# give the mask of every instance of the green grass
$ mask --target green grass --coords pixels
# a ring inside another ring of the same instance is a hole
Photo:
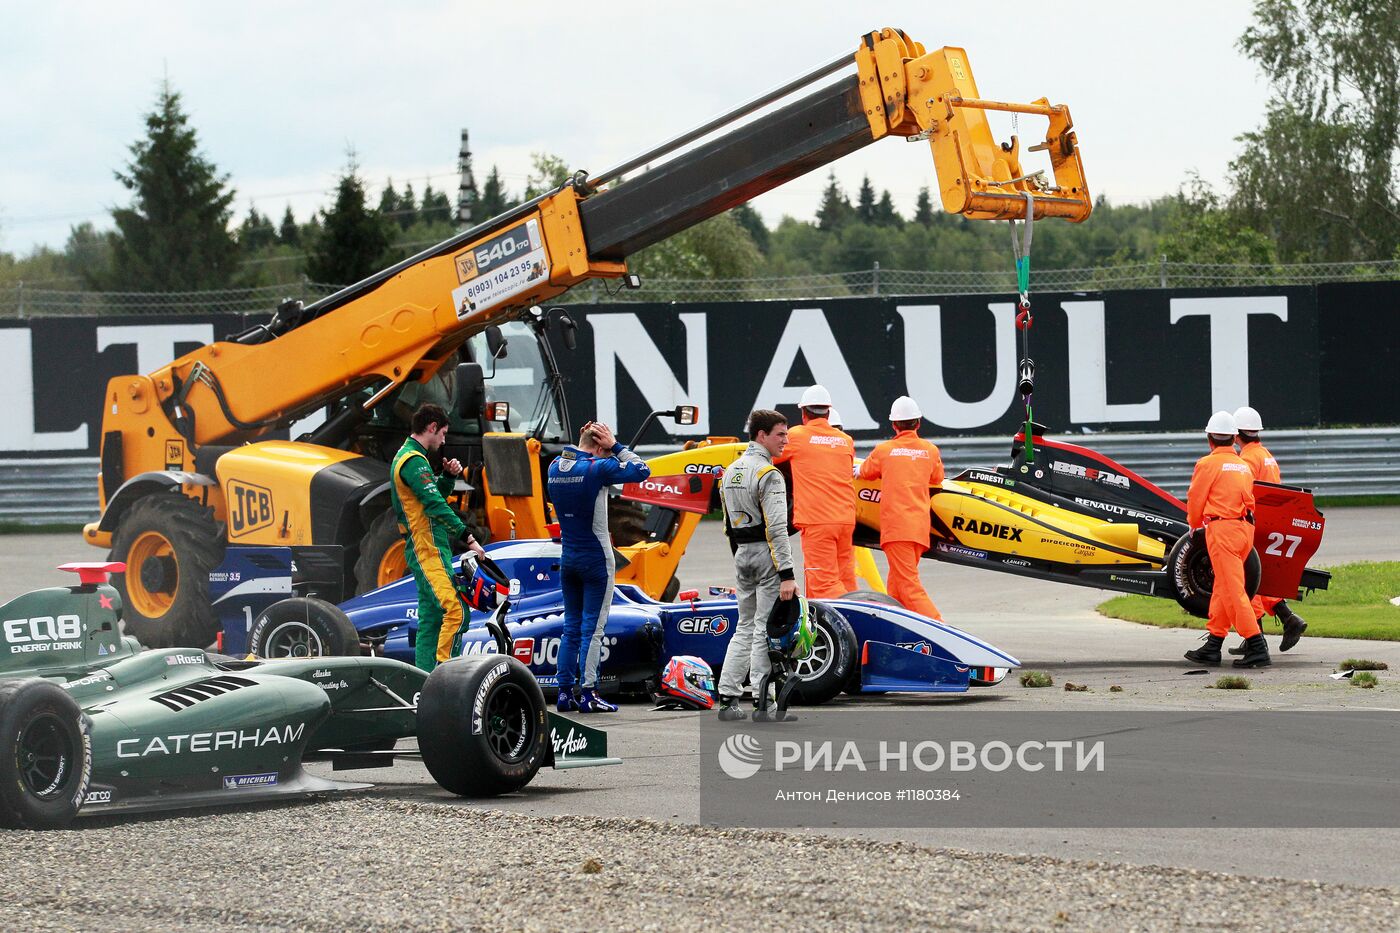
[[[1379,680],[1374,674],[1367,672],[1357,672],[1351,679],[1351,686],[1368,689],[1374,688],[1378,684]]]
[[[1033,670],[1021,673],[1019,678],[1020,682],[1023,687],[1032,688],[1047,687],[1052,686],[1054,682],[1052,676],[1046,672]]]
[[[1246,690],[1250,689],[1250,681],[1245,677],[1237,675],[1226,675],[1220,677],[1213,686],[1217,689],[1228,690]]]
[[[1400,608],[1390,604],[1388,600],[1400,594],[1400,562],[1359,562],[1330,568],[1332,576],[1328,590],[1315,592],[1303,601],[1290,601],[1294,608],[1308,623],[1306,637],[1325,637],[1379,640],[1400,640]],[[1106,616],[1163,627],[1204,629],[1207,621],[1187,614],[1173,600],[1128,594],[1101,603],[1097,610]],[[1268,619],[1265,624],[1268,633],[1278,633],[1282,628],[1274,619]]]
[[[15,522],[0,522],[0,534],[72,533],[81,534],[83,524],[62,523],[26,524]]]
[[[1321,509],[1333,507],[1378,506],[1391,506],[1400,505],[1400,494],[1371,494],[1369,495],[1340,495],[1315,497],[1314,502],[1317,507]]]
[[[1385,670],[1389,670],[1388,662],[1365,659],[1361,659],[1349,658],[1341,662],[1336,669],[1341,670],[1368,671]]]

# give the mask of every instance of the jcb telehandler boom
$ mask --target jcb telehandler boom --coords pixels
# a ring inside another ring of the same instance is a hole
[[[589,278],[617,279],[627,274],[627,256],[887,135],[930,142],[945,209],[979,220],[1054,216],[1082,222],[1092,209],[1067,106],[1015,105],[981,100],[963,49],[926,50],[899,30],[886,29],[862,36],[857,49],[698,128],[595,177],[578,171],[562,186],[311,305],[285,304],[268,324],[199,349],[150,374],[114,377],[106,389],[100,468],[101,518],[85,529],[85,538],[128,565],[118,579],[133,630],[148,646],[206,644],[214,636],[215,620],[207,596],[208,579],[231,545],[291,546],[301,577],[372,586],[392,547],[385,526],[388,467],[355,438],[406,382],[430,380],[466,346],[471,361],[457,367],[459,414],[477,424],[485,481],[477,518],[498,534],[541,535],[548,517],[540,480],[540,434],[483,433],[483,363],[493,362],[479,336],[504,322],[523,321],[542,335],[548,321],[534,308]],[[1045,115],[1052,179],[1022,170],[1017,143],[997,145],[984,115],[988,109]],[[296,440],[270,440],[295,421],[321,409],[337,409],[322,426]],[[558,388],[546,346],[542,379]],[[637,579],[655,589],[656,579],[637,566]]]

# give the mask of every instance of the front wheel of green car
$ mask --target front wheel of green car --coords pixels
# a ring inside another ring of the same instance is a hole
[[[19,829],[55,829],[69,826],[84,801],[91,775],[92,759],[90,743],[80,708],[67,691],[50,681],[34,678],[0,684],[0,826]]]

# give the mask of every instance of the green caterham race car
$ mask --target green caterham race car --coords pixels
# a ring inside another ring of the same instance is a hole
[[[520,789],[546,764],[563,767],[608,763],[605,734],[550,713],[531,671],[509,656],[486,655],[452,660],[428,675],[405,663],[373,657],[326,657],[301,660],[241,661],[194,649],[147,650],[120,630],[121,600],[106,574],[125,569],[121,564],[67,564],[62,569],[80,573],[79,584],[33,591],[0,606],[0,826],[37,829],[64,827],[80,813],[156,810],[253,802],[279,796],[363,787],[307,774],[303,762],[314,755],[333,759],[336,770],[389,765],[395,756],[419,756],[438,785],[460,796],[492,796]],[[398,739],[417,736],[417,751],[396,750]]]

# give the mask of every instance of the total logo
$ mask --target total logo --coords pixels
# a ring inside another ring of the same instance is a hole
[[[759,771],[762,763],[762,745],[752,736],[745,733],[735,733],[724,740],[717,753],[718,762],[722,771],[731,778],[742,780],[751,777]]]
[[[641,489],[649,492],[662,493],[675,496],[682,496],[686,494],[679,486],[662,482],[655,480],[648,479],[643,481],[638,484]]]
[[[679,620],[677,627],[678,631],[684,634],[708,634],[714,636],[720,636],[726,633],[730,626],[730,620],[725,616],[715,616],[713,617],[690,617]]]

